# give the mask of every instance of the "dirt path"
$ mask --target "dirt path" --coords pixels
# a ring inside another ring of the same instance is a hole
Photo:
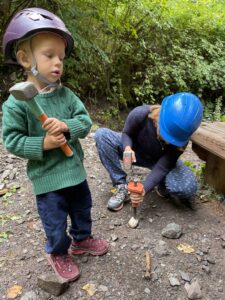
[[[106,204],[111,192],[111,184],[108,176],[101,164],[97,155],[92,132],[83,142],[85,154],[85,163],[88,174],[88,178],[94,201],[92,214],[93,218],[93,234],[106,238],[110,243],[110,250],[107,255],[100,257],[81,256],[75,259],[82,272],[80,279],[70,285],[69,289],[62,295],[58,297],[51,296],[37,287],[37,276],[50,271],[43,252],[44,236],[36,210],[35,203],[30,184],[25,173],[25,161],[17,158],[5,152],[0,143],[0,161],[1,165],[0,178],[6,176],[4,180],[6,186],[10,184],[19,186],[17,190],[0,198],[0,269],[0,299],[7,299],[7,290],[16,284],[22,287],[22,294],[16,298],[25,300],[70,299],[100,299],[123,300],[174,300],[197,299],[198,296],[205,300],[225,300],[225,220],[224,205],[217,202],[198,202],[194,212],[187,209],[180,209],[176,207],[167,199],[162,199],[156,196],[155,192],[150,193],[139,211],[141,220],[137,230],[128,228],[127,223],[131,215],[130,204],[125,205],[124,209],[117,213],[109,212],[106,208]],[[161,231],[170,223],[176,223],[182,227],[182,236],[178,239],[169,239],[162,236]],[[146,269],[145,254],[147,250],[151,256],[152,279],[148,282],[144,277]],[[189,298],[184,285],[188,286],[188,282],[199,284],[201,291]],[[185,253],[178,249],[178,244],[189,244],[195,252]],[[88,284],[92,284],[94,296],[89,297],[87,291],[82,288]],[[146,176],[146,169],[136,168],[137,173],[141,176]],[[186,155],[189,161],[195,156],[189,151]]]

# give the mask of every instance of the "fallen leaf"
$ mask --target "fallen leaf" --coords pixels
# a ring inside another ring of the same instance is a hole
[[[82,287],[82,289],[87,291],[88,294],[91,298],[93,296],[96,290],[95,287],[95,285],[90,283],[88,283]]]
[[[182,243],[184,244],[179,244],[177,245],[177,249],[185,253],[193,253],[195,251],[194,248],[190,245],[186,243]]]
[[[14,299],[19,295],[22,293],[22,286],[18,285],[14,285],[14,286],[8,289],[7,292],[7,298],[10,299]]]

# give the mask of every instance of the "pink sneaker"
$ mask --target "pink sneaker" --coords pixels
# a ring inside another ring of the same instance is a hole
[[[81,254],[88,253],[94,256],[99,256],[104,254],[108,251],[109,245],[107,242],[107,241],[100,239],[95,239],[91,236],[82,241],[72,241],[69,252],[71,253],[69,254],[76,255]]]
[[[74,262],[71,256],[67,254],[60,254],[62,255],[54,254],[47,254],[47,257],[48,261],[54,270],[55,272],[61,279],[71,282],[71,281],[75,281],[80,275],[80,273],[78,267]]]

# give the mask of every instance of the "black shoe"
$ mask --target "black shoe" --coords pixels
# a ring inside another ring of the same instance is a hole
[[[156,192],[158,196],[163,198],[167,197],[171,196],[170,195],[164,184],[160,184],[156,186],[155,189]]]
[[[178,208],[182,209],[183,208],[188,208],[192,210],[196,210],[195,206],[195,202],[193,198],[180,198],[176,196],[172,195],[171,198],[172,203]]]
[[[195,202],[194,198],[187,198],[183,199],[180,199],[181,203],[186,207],[192,210],[196,210]]]

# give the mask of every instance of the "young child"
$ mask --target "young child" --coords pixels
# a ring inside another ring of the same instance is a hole
[[[28,159],[27,174],[32,183],[36,197],[38,211],[46,234],[47,240],[45,248],[49,262],[58,276],[68,281],[73,281],[79,277],[79,270],[70,255],[86,253],[93,255],[102,255],[108,251],[108,244],[105,240],[95,239],[91,236],[91,215],[92,199],[86,178],[86,174],[83,164],[83,153],[79,139],[87,136],[92,124],[89,115],[80,99],[69,89],[61,85],[60,80],[62,75],[64,58],[69,55],[73,48],[74,44],[73,38],[61,19],[48,11],[38,8],[28,8],[19,12],[13,17],[6,30],[3,40],[3,48],[5,63],[10,64],[17,64],[23,67],[27,75],[27,81],[33,82],[39,92],[35,99],[49,117],[42,126],[26,105],[25,101],[16,100],[11,94],[3,106],[3,143],[8,151],[18,156]],[[74,153],[73,157],[67,157],[60,148],[67,142]],[[70,237],[67,233],[67,216],[71,218]]]

